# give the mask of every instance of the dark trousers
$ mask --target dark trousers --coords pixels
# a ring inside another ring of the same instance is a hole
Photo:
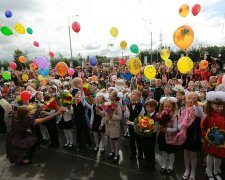
[[[130,141],[130,146],[131,154],[135,156],[137,154],[136,149],[136,144],[137,146],[138,152],[138,156],[141,157],[143,157],[143,150],[142,145],[141,136],[134,132],[134,127],[130,125],[129,125]]]
[[[0,133],[5,134],[7,134],[7,129],[4,119],[5,110],[0,106]]]
[[[76,124],[75,128],[76,126],[77,136],[77,141],[78,145],[84,144],[83,143],[83,137],[86,144],[87,143],[89,145],[91,145],[92,144],[91,139],[90,132],[89,134],[89,129],[86,122],[86,119],[82,120],[75,120],[77,121]]]
[[[48,130],[49,136],[50,136],[51,144],[51,145],[55,146],[54,145],[56,146],[59,145],[58,134],[56,125],[55,118],[54,118],[50,120],[45,123]]]
[[[142,137],[142,145],[144,153],[145,159],[147,163],[150,163],[154,165],[156,163],[155,160],[155,149],[156,137],[156,133],[154,133],[149,137]]]

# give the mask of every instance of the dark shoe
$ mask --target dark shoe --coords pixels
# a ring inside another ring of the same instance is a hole
[[[115,152],[112,152],[108,154],[107,158],[110,159],[114,158],[115,154]]]
[[[206,178],[208,180],[214,180],[215,174],[214,177],[212,176],[208,176],[207,172],[206,174],[205,172]],[[190,178],[189,177],[189,179],[190,179]],[[216,178],[215,177],[215,179],[216,179]]]
[[[66,144],[62,147],[64,148],[68,148],[69,144]]]
[[[171,175],[172,174],[174,170],[172,169],[167,169],[167,175]]]
[[[167,173],[167,170],[165,168],[161,168],[160,173],[163,175]]]
[[[132,160],[136,159],[136,155],[132,154],[130,154],[129,159]]]
[[[99,148],[100,147],[95,147],[93,150],[96,152],[98,152]]]
[[[143,160],[143,156],[138,156],[138,160],[141,161]]]
[[[119,155],[115,155],[113,159],[113,162],[116,163],[119,161],[120,156]]]
[[[188,180],[189,178],[190,177],[183,174],[181,177],[183,180]]]

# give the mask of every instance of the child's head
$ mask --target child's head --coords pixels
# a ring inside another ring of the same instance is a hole
[[[132,102],[137,102],[140,98],[140,92],[136,90],[133,90],[131,93],[131,97],[130,98]]]
[[[72,87],[72,88],[76,88],[81,89],[83,88],[83,83],[81,78],[76,77],[71,81]]]
[[[38,100],[42,100],[43,98],[43,92],[41,91],[37,91],[36,94],[36,99]]]
[[[172,90],[170,86],[168,85],[167,84],[164,88],[164,94],[168,96],[170,96],[172,94]]]
[[[199,89],[200,87],[200,81],[195,81],[194,87],[196,88],[194,89]]]
[[[177,91],[176,94],[176,98],[178,101],[182,101],[183,100],[183,96],[186,94],[182,91]]]
[[[198,98],[198,97],[197,93],[193,92],[190,92],[185,95],[185,100],[186,106],[190,107],[197,104]]]
[[[72,95],[76,101],[82,100],[81,99],[81,91],[77,89],[73,89],[72,91]]]
[[[22,120],[27,117],[29,117],[29,112],[30,114],[29,108],[26,106],[22,106],[18,108],[17,113],[17,118],[18,120]]]
[[[156,79],[155,87],[157,88],[162,86],[162,80],[160,79]]]
[[[113,102],[117,101],[117,102],[121,99],[117,96],[117,92],[116,91],[112,91],[109,95],[110,102],[111,101]]]
[[[169,97],[169,98],[164,97],[160,99],[160,105],[159,112],[165,111],[172,112],[174,114],[176,111],[176,107],[177,99],[173,97]]]
[[[142,95],[143,99],[147,99],[149,95],[149,91],[146,89],[145,89],[142,91]]]
[[[100,104],[104,103],[105,99],[104,94],[100,92],[96,94],[96,99],[95,99],[97,104]]]
[[[157,101],[153,100],[155,99],[152,99],[148,100],[145,104],[145,108],[148,113],[151,113],[155,111],[157,105]]]
[[[199,93],[199,97],[201,101],[204,101],[206,98],[206,92],[203,90],[202,89]]]
[[[221,113],[225,115],[225,92],[219,91],[210,91],[212,92],[208,92],[206,96],[207,101],[206,106],[206,113],[208,114],[214,111],[215,112]]]

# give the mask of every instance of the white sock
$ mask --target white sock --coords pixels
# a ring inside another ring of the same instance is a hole
[[[194,152],[190,151],[191,159],[191,171],[190,178],[191,178],[195,179],[196,173],[197,159],[197,152]]]
[[[208,176],[212,176],[213,175],[212,172],[213,165],[214,161],[213,162],[214,158],[214,157],[209,154],[208,153],[206,160],[206,172]]]
[[[115,155],[119,155],[119,140],[114,140],[115,148]]]
[[[162,151],[161,155],[161,159],[162,165],[161,163],[161,168],[164,168],[165,170],[167,163],[167,152],[166,151]]]
[[[189,176],[190,172],[190,152],[188,150],[184,150],[184,155],[185,169],[185,173],[184,174],[185,176]]]
[[[65,136],[66,140],[66,144],[69,144],[69,134],[67,129],[62,130],[64,131]]]
[[[175,155],[174,153],[170,153],[172,154],[168,154],[169,164],[168,165],[168,169],[174,170],[173,169],[174,167]]]
[[[106,141],[106,139],[105,132],[101,132],[101,137],[102,147],[105,147]]]
[[[97,132],[93,132],[94,138],[95,143],[96,147],[99,147],[99,133]]]
[[[110,143],[111,151],[114,152],[115,152],[115,144],[113,139],[110,139]]]
[[[74,144],[74,138],[72,129],[69,129],[68,132],[69,144]]]
[[[214,158],[214,173],[215,175],[219,173],[221,173],[220,167],[221,165],[222,159],[215,157]]]

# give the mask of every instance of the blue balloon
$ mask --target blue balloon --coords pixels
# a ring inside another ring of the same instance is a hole
[[[97,61],[95,57],[90,57],[89,60],[90,64],[93,66],[97,65]]]
[[[41,74],[44,78],[45,77],[49,75],[49,68],[47,67],[44,69],[39,68],[39,71],[38,69],[40,76]]]
[[[12,17],[12,12],[10,10],[6,10],[5,12],[5,16],[8,18]]]

